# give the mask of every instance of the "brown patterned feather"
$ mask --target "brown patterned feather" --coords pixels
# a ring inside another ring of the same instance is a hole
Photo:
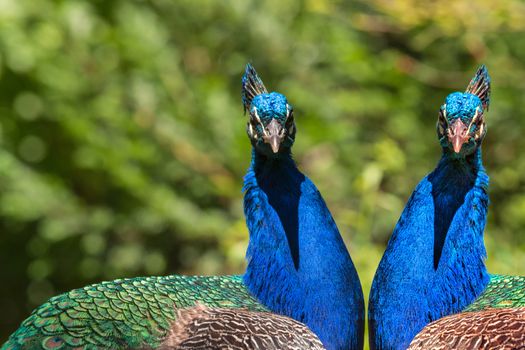
[[[463,349],[476,350],[480,349],[503,350],[525,349],[525,307],[519,308],[497,308],[473,312],[466,312],[448,316],[435,321],[426,326],[413,340],[409,346],[408,350],[425,349],[442,350]]]
[[[255,312],[244,309],[209,308],[200,304],[192,308],[178,310],[177,321],[173,323],[168,336],[158,349],[165,350],[208,349],[228,349],[235,350],[258,349],[276,349],[293,350],[305,349],[318,350],[325,349],[316,335],[305,325],[290,318],[267,312]]]

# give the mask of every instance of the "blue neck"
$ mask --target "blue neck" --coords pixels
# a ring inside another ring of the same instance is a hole
[[[314,184],[298,170],[289,153],[282,154],[276,159],[267,158],[253,151],[251,166],[245,178],[244,188],[245,192],[244,204],[246,220],[250,235],[250,240],[247,255],[248,264],[244,281],[250,292],[272,311],[291,317],[304,323],[317,334],[327,349],[362,349],[364,326],[364,302],[360,283],[356,271],[333,219],[325,203]]]
[[[394,231],[375,275],[370,296],[369,316],[370,340],[371,349],[406,349],[414,336],[427,324],[444,316],[460,311],[475,300],[488,284],[489,278],[484,262],[486,255],[483,238],[488,202],[488,177],[482,165],[481,151],[478,147],[474,154],[464,159],[457,159],[448,153],[444,153],[436,169],[421,181],[409,200]]]

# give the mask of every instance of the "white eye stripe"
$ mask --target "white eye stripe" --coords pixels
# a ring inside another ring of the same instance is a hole
[[[481,115],[481,113],[479,113],[479,107],[477,107],[476,110],[475,114],[470,123],[467,129],[469,132],[471,127],[472,127],[473,123],[477,121],[479,115]]]
[[[484,123],[481,123],[479,131],[478,138],[482,136],[484,131],[485,125]]]
[[[485,123],[481,123],[479,128],[476,132],[474,136],[475,140],[478,140],[483,136],[485,127]]]
[[[253,114],[256,119],[256,121],[260,124],[262,124],[261,120],[258,114],[257,109],[255,106],[254,109],[253,107],[254,112]]]
[[[255,106],[253,109],[253,114],[252,114],[256,121],[261,127],[263,134],[263,135],[267,136],[268,134],[268,133],[258,114],[257,109]],[[257,137],[257,133],[254,133],[255,137],[256,139]]]
[[[287,105],[286,103],[286,121],[284,122],[289,123],[291,121],[293,121],[293,111],[288,103]]]

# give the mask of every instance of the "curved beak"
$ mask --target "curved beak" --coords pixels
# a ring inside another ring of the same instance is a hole
[[[452,145],[453,149],[455,153],[459,153],[463,145],[469,140],[467,127],[459,118],[453,122],[450,126],[447,131],[447,136]]]
[[[265,143],[269,144],[274,154],[279,152],[280,145],[284,138],[284,129],[276,119],[274,119],[267,125],[263,139]]]

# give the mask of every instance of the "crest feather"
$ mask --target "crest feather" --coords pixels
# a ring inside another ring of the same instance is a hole
[[[248,63],[245,68],[245,72],[242,78],[242,99],[244,107],[244,112],[249,109],[252,101],[255,96],[268,92],[264,85],[262,81],[257,74],[257,73],[252,65]]]
[[[470,82],[466,90],[466,92],[473,94],[477,96],[481,99],[484,110],[488,110],[490,100],[491,86],[490,88],[491,80],[488,71],[485,65],[481,65],[478,69],[475,75]]]

